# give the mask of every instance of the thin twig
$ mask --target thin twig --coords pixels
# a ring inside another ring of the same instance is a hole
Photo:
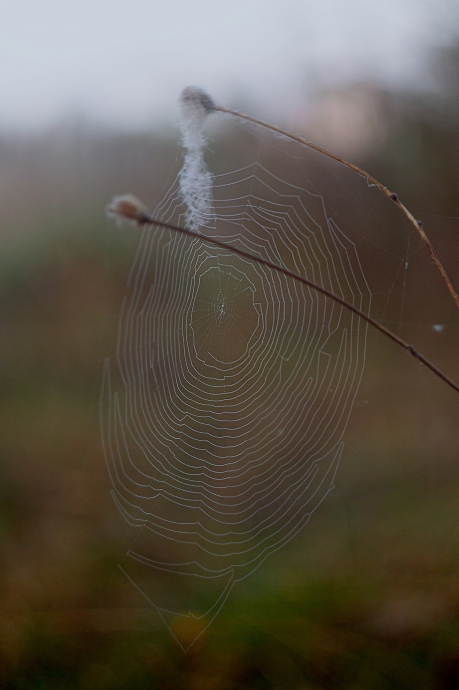
[[[394,333],[353,305],[325,288],[298,274],[269,261],[221,241],[194,231],[157,220],[141,210],[137,217],[137,225],[152,225],[163,228],[220,248],[271,269],[303,284],[322,294],[340,304],[364,320],[405,350],[423,364],[459,394],[459,386],[411,345],[407,343]]]
[[[245,120],[268,129],[318,152],[334,160],[359,174],[367,180],[371,185],[375,186],[394,202],[416,229],[424,243],[427,247],[434,262],[443,278],[456,305],[459,310],[459,297],[454,288],[436,252],[424,230],[422,222],[417,220],[401,201],[396,193],[392,192],[367,172],[343,158],[332,153],[323,148],[287,131],[259,119],[231,109],[212,104],[212,106],[209,110],[225,113]]]

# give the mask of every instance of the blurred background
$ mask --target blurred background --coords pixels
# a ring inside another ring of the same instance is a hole
[[[120,308],[139,238],[136,228],[118,227],[106,218],[104,208],[115,194],[131,191],[154,208],[180,167],[177,97],[187,83],[202,84],[217,101],[288,128],[357,163],[397,194],[423,224],[457,290],[459,281],[459,7],[453,0],[387,0],[383,3],[294,0],[236,0],[229,4],[206,0],[159,2],[21,0],[3,9],[0,31],[0,307],[1,447],[0,468],[0,684],[2,688],[213,688],[373,688],[459,688],[459,399],[457,394],[382,337],[371,334],[366,371],[345,438],[345,451],[334,489],[302,533],[235,591],[214,623],[185,656],[155,614],[118,576],[124,533],[116,519],[100,442],[98,407],[104,358],[114,354]],[[398,268],[389,287],[382,263],[373,286],[377,317],[459,381],[459,314],[415,232],[397,211],[349,173],[327,163],[307,171],[347,225],[357,231],[361,222],[376,229]],[[224,121],[210,128],[209,166],[219,173],[261,156],[255,133],[228,128]],[[277,158],[273,147],[269,167],[276,170]]]

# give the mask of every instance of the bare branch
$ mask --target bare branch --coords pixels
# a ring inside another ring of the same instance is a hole
[[[394,202],[414,227],[427,247],[434,262],[448,288],[456,305],[459,310],[459,297],[454,288],[435,250],[425,232],[421,221],[416,220],[413,215],[400,200],[397,194],[389,190],[371,175],[352,163],[330,152],[323,148],[287,131],[251,116],[217,105],[212,105],[212,111],[225,113],[253,123],[299,143],[324,155],[329,158],[334,160],[359,174],[367,180],[371,185],[375,186]]]
[[[413,345],[407,343],[394,333],[353,305],[325,288],[302,276],[281,266],[233,246],[189,229],[173,225],[156,219],[144,211],[145,207],[137,199],[139,214],[136,221],[139,226],[146,225],[151,225],[163,228],[220,248],[271,269],[303,284],[333,300],[358,316],[405,350],[411,355],[421,362],[437,376],[459,393],[459,385],[452,380],[430,361],[415,349]],[[110,215],[123,219],[123,205],[113,203],[108,207]],[[132,213],[126,216],[127,220],[133,221]]]

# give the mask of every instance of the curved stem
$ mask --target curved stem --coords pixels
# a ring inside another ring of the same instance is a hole
[[[143,212],[138,217],[137,224],[142,225],[152,225],[172,231],[220,248],[269,268],[303,284],[320,293],[340,304],[364,320],[405,350],[423,364],[459,394],[459,385],[452,380],[411,345],[407,343],[394,333],[353,305],[325,288],[298,274],[269,261],[216,239],[191,230],[160,221]]]
[[[431,256],[445,283],[456,305],[459,310],[459,297],[454,288],[436,252],[429,239],[424,231],[422,222],[415,219],[413,215],[399,199],[397,194],[389,190],[371,175],[352,163],[330,152],[323,148],[287,131],[256,118],[221,106],[213,105],[212,110],[228,114],[245,120],[270,130],[318,152],[334,160],[357,173],[366,179],[371,185],[375,186],[396,204],[416,230],[429,251]]]

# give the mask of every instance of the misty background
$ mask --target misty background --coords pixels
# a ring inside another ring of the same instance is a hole
[[[366,371],[345,438],[345,453],[334,489],[300,536],[236,590],[200,643],[184,656],[151,607],[118,574],[125,549],[125,528],[116,516],[101,448],[98,411],[103,362],[115,352],[119,315],[139,237],[138,228],[113,224],[104,213],[113,195],[131,191],[152,208],[162,197],[182,165],[177,104],[180,91],[188,84],[202,85],[216,101],[283,126],[360,165],[398,195],[423,225],[455,286],[459,288],[459,7],[453,0],[387,0],[383,3],[294,0],[134,2],[31,0],[4,5],[0,27],[0,329],[0,684],[7,689],[265,688],[366,689],[456,688],[459,683],[459,471],[458,467],[459,409],[457,394],[381,337],[370,334]],[[459,381],[459,315],[418,236],[397,211],[341,166],[312,158],[306,171],[349,233],[362,237],[358,250],[363,263],[369,252],[368,227],[381,245],[381,260],[372,273],[376,317]],[[221,120],[209,123],[207,161],[212,172],[227,172],[249,162],[268,160],[270,168],[286,175],[279,142],[266,145],[257,131]],[[176,635],[196,634],[177,623]]]
[[[305,108],[318,89],[358,80],[413,90],[436,91],[436,81],[429,70],[432,53],[455,39],[459,18],[457,4],[448,0],[388,0],[378,4],[355,0],[345,4],[332,0],[315,3],[304,0],[238,0],[227,5],[221,2],[175,0],[169,3],[111,0],[82,0],[78,4],[56,0],[23,1],[4,5],[0,30],[0,92],[2,96],[0,127],[5,130],[41,129],[77,115],[100,125],[136,129],[177,121],[176,101],[178,94],[187,83],[205,86],[217,100],[228,105],[248,103],[287,122],[294,112]]]

